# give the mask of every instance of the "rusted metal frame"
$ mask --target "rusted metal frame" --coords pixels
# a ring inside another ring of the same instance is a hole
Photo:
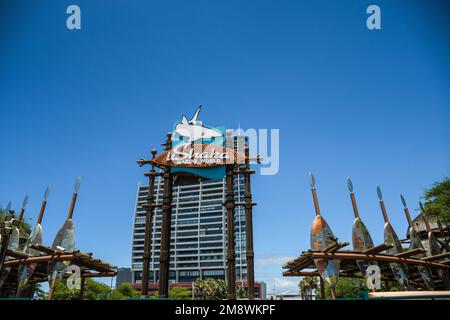
[[[159,278],[159,296],[162,298],[168,298],[169,296],[170,253],[171,227],[172,204],[173,182],[173,176],[171,172],[171,168],[168,166],[164,168],[164,176],[163,174],[164,184],[163,202],[162,211],[162,227],[161,234],[160,255]],[[166,151],[170,150],[172,133],[168,133],[165,145],[164,143]]]
[[[84,261],[74,258],[71,262],[76,265],[86,267],[89,269],[95,270],[101,272],[107,272],[113,269],[114,268],[110,268],[110,266],[100,265],[90,261]]]
[[[383,243],[383,244],[378,245],[370,248],[360,253],[364,254],[377,254],[388,249],[392,248],[392,245],[388,245]]]
[[[155,179],[156,173],[154,164],[152,164],[150,171],[148,175],[149,179],[149,188],[147,196],[147,202],[145,207],[146,211],[145,231],[144,240],[143,264],[142,275],[141,295],[144,297],[147,296],[148,290],[149,270],[151,257],[151,253],[152,231],[153,224],[154,206],[155,208],[154,199]],[[151,150],[153,160],[156,155],[156,150]]]
[[[9,260],[5,262],[5,266],[14,266],[23,264],[38,263],[45,263],[51,261],[70,261],[74,264],[83,267],[101,272],[116,272],[114,271],[110,271],[115,269],[114,266],[101,262],[100,265],[89,261],[80,260],[78,255],[73,253],[67,254],[50,255],[34,256],[29,256],[26,258],[22,258]]]
[[[448,257],[450,257],[450,252],[445,252],[447,253],[442,253],[437,255],[425,257],[421,259],[425,261],[430,261],[437,260]]]
[[[91,278],[108,277],[114,277],[118,274],[116,273],[118,272],[112,271],[108,272],[94,273],[89,272],[85,273],[82,273],[81,278]]]
[[[14,250],[8,249],[6,253],[7,256],[12,257],[18,259],[22,259],[27,258],[30,256],[26,254],[25,253]],[[7,259],[6,261],[8,261]]]
[[[446,269],[450,267],[439,263],[418,259],[404,258],[386,255],[382,255],[376,254],[372,255],[368,254],[348,253],[331,253],[313,252],[312,254],[315,259],[330,259],[353,260],[355,259],[362,260],[383,261],[388,262],[395,262],[416,265],[432,266],[433,267]]]
[[[285,271],[287,272],[283,272],[283,276],[290,277],[304,277],[308,276],[315,277],[319,277],[321,280],[320,273],[317,271]],[[352,278],[365,279],[365,277],[359,274],[351,273],[340,272],[339,277],[346,278]],[[381,280],[385,282],[389,281],[393,282],[396,280],[392,277],[386,276],[381,276]],[[423,287],[420,283],[412,281],[411,284],[412,284],[417,287]]]
[[[234,165],[226,165],[226,199],[224,205],[226,206],[227,216],[227,284],[227,300],[236,300],[235,287],[236,283],[235,264],[235,243],[234,239],[235,235],[234,228],[235,205],[234,190]]]
[[[402,252],[394,255],[395,257],[399,257],[406,258],[417,255],[422,253],[426,253],[426,250],[421,248],[417,248],[412,250]]]
[[[75,259],[74,260],[82,266],[89,264],[94,266],[95,268],[99,268],[107,270],[112,270],[117,269],[117,266],[112,265],[108,263],[101,261],[102,260],[93,259],[85,257],[79,257]]]
[[[75,257],[74,254],[60,254],[62,255],[50,256],[51,255],[43,256],[32,256],[28,258],[24,259],[20,259],[10,260],[6,262],[5,261],[5,266],[14,266],[22,264],[39,263],[51,261],[69,261],[74,260]]]
[[[96,278],[111,277],[115,277],[117,274],[117,272],[110,271],[112,272],[94,273],[89,273],[91,272],[86,273],[82,273],[80,276],[81,279],[88,278]],[[47,276],[37,277],[35,274],[31,280],[30,278],[29,285],[48,281],[48,277]],[[71,275],[66,275],[62,278],[65,279],[67,278]]]
[[[284,273],[283,271],[283,276],[290,277],[295,277],[302,276],[304,277],[309,276],[316,277],[320,277],[320,273],[317,271],[285,271]],[[356,273],[352,273],[340,272],[338,277],[357,278],[364,279],[364,276],[361,275]],[[381,279],[384,280],[391,280],[391,278],[382,275]]]
[[[324,249],[322,252],[327,253],[332,253],[338,251],[340,249],[349,245],[349,242],[335,242],[334,244]]]
[[[46,253],[48,255],[58,255],[70,253],[54,249],[40,245],[36,244],[30,244],[30,246],[29,247],[38,251]],[[92,254],[90,255],[86,253],[82,253],[78,250],[74,250],[76,251],[70,252],[71,254],[75,254],[79,256],[86,256],[90,257]]]
[[[290,261],[283,266],[284,269],[290,269],[299,268],[307,265],[314,261],[313,260],[311,253],[308,253],[304,254],[300,257]]]

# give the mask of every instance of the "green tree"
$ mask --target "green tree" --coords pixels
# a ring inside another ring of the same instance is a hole
[[[173,288],[169,290],[169,297],[170,299],[181,300],[190,300],[192,299],[192,295],[191,290],[187,289],[189,288],[179,287],[173,287]]]
[[[201,299],[212,300],[217,300],[224,299],[226,296],[227,285],[226,281],[221,279],[215,280],[211,278],[203,279],[198,278],[194,283],[193,288],[195,291],[196,296],[200,297]]]
[[[124,283],[119,286],[115,289],[111,290],[109,286],[103,283],[97,282],[91,279],[85,279],[84,292],[84,300],[126,300],[130,298],[137,298],[140,296],[139,292],[134,289],[133,288],[130,283]],[[76,300],[80,299],[80,289],[68,289],[64,281],[60,281],[58,284],[53,296],[53,299],[58,300]],[[46,297],[46,295],[41,294],[40,293],[41,297]]]
[[[236,296],[239,300],[240,299],[247,297],[247,292],[244,288],[243,286],[239,286],[236,290]]]
[[[317,277],[309,276],[305,276],[307,277],[303,277],[299,284],[299,292],[301,295],[303,300],[304,298],[305,300],[306,295],[312,291],[317,289],[319,285],[318,283],[319,281]]]
[[[335,288],[336,294],[336,298],[351,298],[358,297],[360,291],[368,291],[365,280],[354,278],[339,278]],[[325,290],[325,294],[326,298],[332,298],[330,287],[326,286]]]
[[[435,217],[439,219],[444,222],[448,225],[450,221],[450,178],[444,178],[442,181],[434,183],[430,188],[425,191],[424,197],[425,201],[424,206],[427,214]]]
[[[107,284],[100,283],[88,278],[89,279],[85,279],[84,292],[84,300],[106,300],[111,298],[112,293],[110,288]],[[76,300],[80,299],[80,289],[68,289],[64,280],[59,282],[53,294],[53,300]]]
[[[140,293],[134,289],[130,283],[123,283],[119,286],[114,290],[113,289],[113,294],[117,294],[118,297],[121,296],[125,298],[125,299],[132,298],[136,298],[140,297]],[[116,299],[110,298],[113,300],[119,300],[121,299]]]

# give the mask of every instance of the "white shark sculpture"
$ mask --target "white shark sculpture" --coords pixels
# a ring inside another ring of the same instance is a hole
[[[181,122],[177,124],[175,130],[176,134],[183,137],[185,143],[191,143],[203,139],[207,140],[213,138],[220,137],[223,135],[220,131],[213,129],[207,128],[202,125],[201,121],[198,121],[198,116],[202,106],[199,106],[191,120],[189,120],[183,115]]]

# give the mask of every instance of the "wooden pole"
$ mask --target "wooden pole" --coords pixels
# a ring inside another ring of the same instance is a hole
[[[146,297],[148,293],[148,289],[149,271],[151,255],[152,230],[154,207],[154,195],[155,173],[155,167],[152,163],[149,178],[149,188],[147,196],[146,214],[144,246],[143,261],[142,279],[141,294],[142,297]],[[156,150],[151,150],[153,160],[156,155]]]
[[[332,299],[336,299],[337,296],[336,293],[335,287],[332,287],[330,288],[331,290]]]
[[[159,296],[162,298],[169,298],[169,281],[170,259],[171,222],[172,206],[172,199],[173,177],[171,173],[171,167],[165,167],[163,176],[164,182],[164,189],[162,211],[162,224],[160,252],[159,281]],[[166,150],[170,150],[171,146],[171,140],[172,134],[168,132],[166,144]]]
[[[380,206],[383,216],[384,220],[386,223],[390,221],[389,220],[383,200],[380,200],[379,202]]]
[[[85,280],[87,279],[83,277],[81,278],[80,289],[80,294],[79,298],[80,300],[84,300],[85,284]]]
[[[325,288],[323,279],[320,275],[319,277],[320,285],[320,289],[321,299],[325,299]]]
[[[316,215],[317,216],[321,215],[320,214],[320,210],[317,194],[315,187],[313,187],[311,188],[313,199]]]
[[[246,163],[244,176],[245,188],[244,198],[245,206],[246,233],[246,245],[247,249],[246,253],[247,267],[248,299],[253,300],[254,298],[254,260],[253,237],[252,207],[253,207],[252,197],[250,176],[251,172],[250,170],[249,155],[249,148],[245,146]]]
[[[357,206],[356,199],[353,191],[352,193],[351,191],[350,196],[351,200],[354,213],[355,217],[355,218],[359,218],[360,217],[359,215],[359,211]]]
[[[69,211],[68,214],[67,219],[72,219],[75,206],[77,198],[77,194],[78,193],[74,192],[72,198]]]
[[[234,178],[233,173],[234,169],[234,165],[227,165],[226,172],[226,199],[225,204],[227,212],[227,300],[236,300],[235,287],[236,276],[235,273],[235,243],[234,239],[235,235],[234,228],[234,210],[235,206],[234,189]]]
[[[58,284],[56,280],[54,280],[50,287],[50,288],[48,296],[48,300],[53,300],[53,297]]]

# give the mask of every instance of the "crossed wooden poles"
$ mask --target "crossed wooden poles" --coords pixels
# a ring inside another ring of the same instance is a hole
[[[173,185],[175,177],[171,170],[171,166],[167,165],[156,164],[153,160],[157,154],[157,150],[151,150],[152,160],[141,159],[137,161],[139,166],[150,165],[150,171],[143,174],[149,178],[149,187],[146,202],[143,206],[146,210],[145,232],[142,277],[141,297],[147,297],[148,291],[149,269],[151,257],[152,228],[154,208],[162,208],[162,224],[159,269],[159,298],[169,298],[169,275],[171,230],[171,220]],[[250,167],[249,149],[245,146],[245,163],[238,163],[226,164],[226,196],[223,204],[226,208],[227,220],[227,299],[236,299],[236,289],[234,223],[235,207],[241,206],[245,208],[246,230],[246,246],[248,298],[254,299],[254,262],[253,239],[252,207],[257,204],[252,201],[251,182],[251,174],[255,173]],[[234,175],[243,175],[245,188],[244,202],[235,203],[234,190]],[[155,177],[163,177],[163,203],[154,203]],[[171,141],[172,133],[168,132],[166,142],[162,144],[166,152],[170,150],[172,145]],[[233,137],[227,136],[227,147],[233,147]],[[160,172],[155,171],[155,167],[159,168]],[[257,162],[261,159],[257,157]]]

